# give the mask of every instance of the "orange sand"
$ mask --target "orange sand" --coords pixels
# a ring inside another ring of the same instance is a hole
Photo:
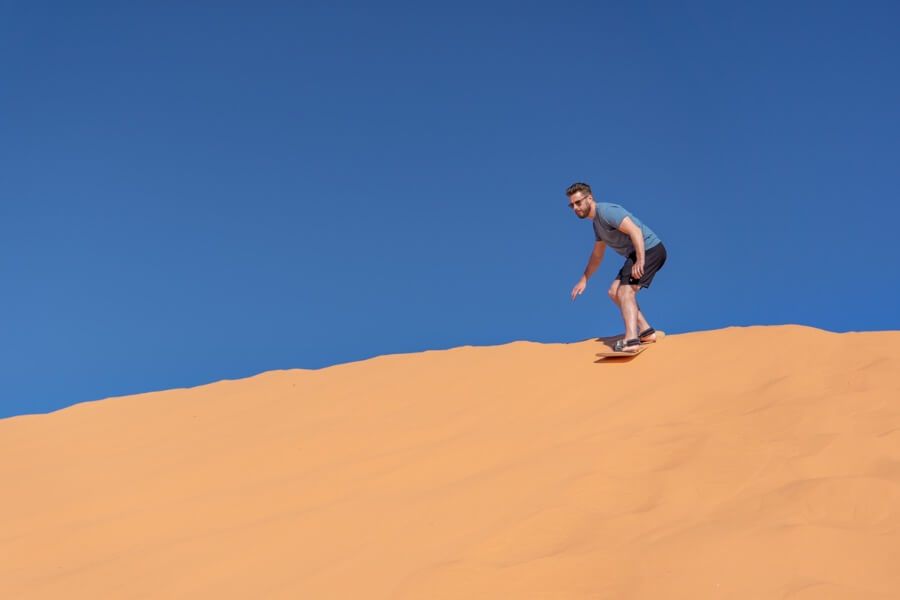
[[[686,598],[899,598],[900,590],[900,331],[839,334],[798,326],[736,328],[671,336],[631,361],[596,362],[597,340],[566,344],[517,343],[382,357],[323,369],[270,372],[242,380],[79,404],[54,413],[0,419],[0,599],[12,598]]]

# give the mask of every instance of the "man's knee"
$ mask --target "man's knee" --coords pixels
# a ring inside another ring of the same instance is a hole
[[[616,296],[619,301],[625,299],[634,297],[636,293],[635,286],[629,285],[620,285],[616,291]]]
[[[618,299],[617,294],[619,287],[619,280],[615,280],[609,289],[608,294],[610,298],[614,303],[618,304]]]

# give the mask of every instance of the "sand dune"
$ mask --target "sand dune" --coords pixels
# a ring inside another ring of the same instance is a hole
[[[324,369],[269,372],[243,380],[79,404],[54,413],[0,419],[0,598],[900,598],[900,332],[834,333],[798,326],[736,328],[671,336],[631,361],[596,361],[597,340],[566,344],[516,343],[381,357]]]

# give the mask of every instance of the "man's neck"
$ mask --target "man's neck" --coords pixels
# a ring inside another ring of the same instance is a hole
[[[590,210],[587,216],[591,221],[595,218],[596,214],[597,207],[596,202],[592,202]]]

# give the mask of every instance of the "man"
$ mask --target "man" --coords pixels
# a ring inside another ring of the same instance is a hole
[[[583,275],[571,292],[572,301],[584,291],[588,280],[601,263],[607,244],[626,259],[608,291],[609,296],[620,309],[625,325],[625,337],[614,345],[616,351],[635,352],[642,343],[656,342],[656,333],[642,313],[635,297],[641,288],[649,287],[656,273],[666,261],[666,249],[654,232],[623,207],[613,203],[595,202],[589,184],[579,182],[571,185],[565,192],[569,200],[568,205],[580,219],[592,219],[596,242]]]

